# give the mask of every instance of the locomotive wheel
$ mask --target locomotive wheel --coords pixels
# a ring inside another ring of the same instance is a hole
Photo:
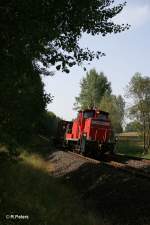
[[[108,144],[103,144],[101,147],[100,154],[102,155],[106,153],[107,152],[112,153],[110,154],[114,154],[114,149],[115,147],[113,143],[106,143]]]
[[[114,150],[115,152],[115,143],[111,143],[110,146],[110,151],[108,151],[112,154],[115,154]]]

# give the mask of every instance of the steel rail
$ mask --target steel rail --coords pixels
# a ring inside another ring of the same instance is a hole
[[[100,166],[100,164],[109,166],[122,171],[127,172],[135,176],[143,178],[150,179],[150,173],[147,173],[139,169],[132,166],[130,166],[125,163],[120,162],[112,160],[108,161],[102,160],[102,161],[87,157],[74,152],[68,151],[68,152],[76,157],[81,158],[85,160],[95,164],[99,164]]]

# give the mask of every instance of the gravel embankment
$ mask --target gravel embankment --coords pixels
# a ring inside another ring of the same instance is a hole
[[[51,154],[48,159],[54,166],[55,170],[52,174],[57,177],[61,176],[66,184],[73,187],[79,197],[83,202],[85,209],[89,210],[94,213],[96,217],[100,217],[107,221],[111,221],[110,225],[150,225],[150,181],[130,174],[112,167],[103,164],[95,164],[87,161],[81,158],[77,158],[66,152],[58,151]]]
[[[78,158],[74,156],[68,152],[60,151],[55,151],[57,152],[53,152],[48,158],[49,161],[53,164],[54,168],[53,175],[56,176],[62,176],[78,169],[84,164],[88,161],[84,160],[86,159]]]

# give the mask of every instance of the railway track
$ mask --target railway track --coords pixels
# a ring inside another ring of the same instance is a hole
[[[118,169],[131,174],[138,177],[145,178],[150,180],[150,160],[141,159],[139,158],[126,156],[120,155],[105,155],[103,159],[101,161],[99,160],[83,156],[74,152],[69,151],[69,153],[73,156],[71,157],[79,158],[85,160],[94,164],[102,164],[113,167],[113,168]]]

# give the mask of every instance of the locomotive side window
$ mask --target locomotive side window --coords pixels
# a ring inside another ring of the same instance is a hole
[[[99,114],[97,118],[100,120],[102,120],[106,121],[107,119],[107,115],[105,114]]]
[[[93,118],[94,116],[94,111],[85,111],[83,115],[85,119],[89,118]]]

